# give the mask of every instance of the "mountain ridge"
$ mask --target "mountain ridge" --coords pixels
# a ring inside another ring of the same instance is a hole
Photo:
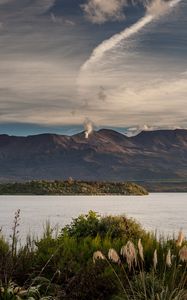
[[[129,137],[116,131],[108,129],[101,129],[91,133],[88,139],[85,138],[85,133],[81,132],[71,136],[46,133],[37,135],[30,135],[26,137],[12,136],[4,134],[0,135],[0,181],[44,179],[66,179],[70,176],[78,180],[104,180],[108,181],[113,180],[118,181],[125,180],[160,179],[182,179],[187,178],[187,129],[165,130],[143,131],[135,136]]]

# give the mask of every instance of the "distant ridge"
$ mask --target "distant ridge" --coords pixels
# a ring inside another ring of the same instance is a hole
[[[135,180],[174,179],[187,179],[187,130],[183,129],[169,130],[143,131],[137,135],[132,137],[128,137],[116,131],[107,129],[100,129],[102,130],[92,132],[86,140],[84,132],[71,136],[52,134],[43,134],[24,137],[10,136],[4,134],[0,136],[0,181],[14,181],[40,179],[47,179],[49,180],[60,179],[64,180],[71,176],[75,179],[82,180],[131,181]]]

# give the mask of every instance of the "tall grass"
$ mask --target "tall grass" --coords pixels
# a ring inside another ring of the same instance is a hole
[[[15,215],[11,238],[9,242],[0,233],[0,300],[15,299],[19,300],[26,299],[34,300],[39,299],[97,300],[124,299],[137,300],[141,299],[166,300],[173,299],[187,300],[187,276],[186,272],[187,258],[186,242],[181,231],[178,238],[162,238],[158,240],[154,234],[147,232],[135,221],[124,216],[112,217],[101,217],[93,211],[72,220],[71,224],[63,228],[58,232],[47,223],[42,238],[35,238],[28,236],[25,245],[19,246],[19,236],[20,210]]]
[[[146,300],[150,299],[157,300],[168,300],[172,299],[181,300],[186,300],[187,298],[187,246],[182,246],[183,242],[182,240],[179,246],[178,242],[172,241],[174,245],[178,246],[178,250],[172,253],[170,247],[166,253],[164,248],[159,247],[159,254],[157,249],[149,249],[152,253],[152,263],[148,271],[145,264],[146,255],[145,257],[143,247],[139,239],[137,246],[136,247],[132,241],[128,241],[126,245],[122,246],[120,254],[119,255],[115,249],[109,249],[107,257],[100,251],[96,251],[93,255],[93,260],[95,264],[99,260],[103,260],[111,269],[119,284],[121,291],[118,296],[117,296],[112,299],[123,299]],[[115,263],[117,267],[113,266]],[[180,239],[181,232],[179,236]]]

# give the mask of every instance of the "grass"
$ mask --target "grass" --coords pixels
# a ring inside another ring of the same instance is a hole
[[[160,237],[159,241],[152,233],[147,232],[135,221],[124,216],[114,216],[102,217],[91,211],[86,215],[81,215],[58,232],[47,223],[43,236],[39,239],[33,239],[28,235],[25,245],[19,246],[19,233],[20,211],[17,211],[14,219],[11,239],[8,243],[1,232],[0,239],[0,300],[11,299],[45,300],[49,299],[88,300],[148,300],[187,300],[187,253],[186,242],[182,233],[180,233],[178,240]]]

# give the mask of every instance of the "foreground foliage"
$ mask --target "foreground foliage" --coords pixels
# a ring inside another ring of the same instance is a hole
[[[19,239],[19,232],[20,210],[15,215],[13,230],[9,244],[1,235],[0,240],[0,300],[20,300],[24,299],[33,300],[88,300],[147,300],[187,300],[187,248],[181,231],[177,240],[160,238],[160,241],[152,234],[145,232],[140,225],[133,220],[124,216],[114,217],[110,216],[102,217],[91,211],[86,215],[82,215],[72,221],[70,225],[66,226],[58,232],[47,224],[43,236],[39,239],[32,239],[28,236],[26,244],[20,247],[18,243]]]

